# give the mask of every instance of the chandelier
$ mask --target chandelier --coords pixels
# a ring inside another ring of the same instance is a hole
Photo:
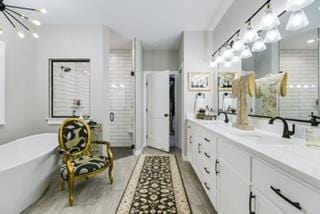
[[[26,35],[19,29],[23,28],[26,31],[30,33],[35,39],[39,38],[39,35],[30,28],[25,22],[28,22],[33,24],[36,26],[40,26],[40,21],[31,18],[25,15],[21,12],[19,11],[32,11],[40,13],[45,14],[47,13],[46,9],[37,9],[25,7],[23,7],[5,4],[3,1],[5,0],[0,0],[0,11],[8,21],[14,29],[19,37],[23,39]],[[0,34],[3,34],[3,29],[1,25],[0,26]]]

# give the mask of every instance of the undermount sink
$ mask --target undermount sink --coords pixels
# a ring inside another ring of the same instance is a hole
[[[242,139],[245,140],[249,142],[255,143],[259,145],[283,145],[287,143],[293,143],[289,141],[291,140],[290,139],[286,139],[279,137],[274,136],[260,133],[234,133],[234,135],[240,138],[244,138]]]

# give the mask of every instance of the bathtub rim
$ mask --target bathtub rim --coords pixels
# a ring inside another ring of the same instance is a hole
[[[24,161],[21,161],[17,163],[11,165],[7,167],[5,166],[2,168],[0,168],[0,173],[1,173],[16,167],[30,162],[40,158],[53,152],[59,147],[58,143],[57,146],[55,146],[51,149],[44,153],[40,153],[39,155],[36,155],[29,159]],[[27,140],[31,138],[33,138],[39,136],[48,136],[52,135],[53,136],[57,136],[57,143],[58,141],[58,134],[56,133],[40,133],[42,134],[37,134],[24,137],[20,138],[17,139],[4,144],[0,145],[0,149],[5,146],[10,146],[10,144],[18,143],[20,141]],[[57,154],[58,156],[58,151]]]

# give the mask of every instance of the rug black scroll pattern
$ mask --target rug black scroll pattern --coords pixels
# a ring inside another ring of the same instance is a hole
[[[163,214],[170,213],[177,213],[177,209],[172,181],[172,177],[170,167],[170,158],[167,156],[149,156],[145,158],[143,166],[136,189],[129,213],[131,214],[142,213],[148,213],[152,214],[163,213]]]

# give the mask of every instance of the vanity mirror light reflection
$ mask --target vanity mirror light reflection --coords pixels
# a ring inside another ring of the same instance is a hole
[[[64,118],[81,116],[86,117],[90,117],[90,59],[52,59],[48,62],[50,62],[50,113],[51,118]]]
[[[310,25],[298,31],[287,31],[286,27],[290,14],[286,12],[280,18],[281,24],[279,28],[282,38],[279,42],[266,44],[267,50],[257,53],[252,52],[252,57],[247,59],[242,59],[237,71],[254,71],[256,78],[256,95],[253,97],[248,97],[248,111],[251,116],[264,117],[273,117],[278,115],[285,118],[298,121],[310,121],[310,115],[312,111],[316,115],[320,115],[319,96],[319,56],[320,12],[316,6],[306,8],[305,12],[308,16]],[[236,105],[236,100],[232,98],[231,85],[229,84],[238,73],[227,71],[221,66],[219,66],[219,76],[218,81],[219,89],[219,110],[227,111],[229,113],[235,113]],[[264,32],[260,36],[265,37]]]

